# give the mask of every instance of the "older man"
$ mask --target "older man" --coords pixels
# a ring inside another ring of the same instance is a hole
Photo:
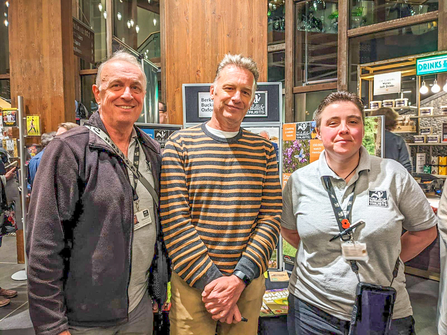
[[[146,79],[143,69],[133,56],[121,51],[116,53],[99,67],[96,84],[93,90],[99,109],[84,127],[79,127],[56,137],[47,147],[35,181],[28,215],[27,252],[29,257],[28,268],[30,316],[37,334],[151,334],[153,316],[148,291],[152,283],[148,280],[159,229],[157,207],[161,156],[159,145],[133,125],[141,114],[146,88]]]
[[[175,133],[166,144],[163,158],[161,188],[161,213],[165,242],[171,257],[174,271],[171,281],[172,285],[171,334],[205,334],[214,335],[216,331],[220,334],[256,334],[259,314],[265,287],[263,274],[267,268],[267,263],[277,242],[281,209],[281,193],[275,151],[270,141],[241,128],[241,123],[254,99],[258,70],[253,60],[239,55],[226,55],[218,67],[216,77],[210,91],[214,104],[212,117],[209,122]]]

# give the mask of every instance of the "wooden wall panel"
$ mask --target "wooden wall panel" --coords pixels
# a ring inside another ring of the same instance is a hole
[[[260,81],[267,81],[267,0],[248,1],[228,0],[223,1],[207,0],[163,0],[160,7],[162,30],[161,42],[162,66],[162,84],[163,98],[166,102],[171,124],[183,124],[182,89],[182,83],[208,83],[213,81],[217,65],[226,53],[238,53],[251,57],[257,62],[260,73]]]
[[[75,121],[75,96],[74,77],[75,79],[72,27],[72,8],[70,0],[44,0],[38,1],[16,0],[10,2],[10,27],[9,31],[10,47],[11,89],[12,105],[17,107],[17,95],[24,96],[25,115],[41,115],[41,132],[54,131],[59,123],[65,121]]]

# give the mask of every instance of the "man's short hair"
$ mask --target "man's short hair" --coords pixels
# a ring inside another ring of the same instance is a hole
[[[41,144],[44,149],[52,140],[53,140],[56,135],[56,132],[52,131],[54,132],[44,133],[41,136]]]
[[[359,110],[362,116],[362,122],[364,123],[365,118],[364,111],[364,107],[362,101],[358,98],[356,94],[345,91],[337,91],[339,92],[334,92],[330,94],[324,99],[323,99],[314,115],[314,118],[316,122],[316,127],[319,128],[321,124],[321,115],[324,109],[328,106],[334,103],[339,102],[352,102]]]
[[[258,80],[259,78],[259,74],[256,63],[253,59],[249,57],[245,57],[241,55],[234,55],[227,53],[217,67],[216,75],[214,81],[215,83],[219,78],[222,70],[227,66],[233,65],[239,68],[245,69],[249,71],[253,74],[254,78],[254,87],[256,90]],[[256,92],[253,92],[253,96],[254,94]]]
[[[58,129],[62,127],[66,129],[67,131],[71,129],[75,128],[79,126],[78,124],[71,122],[63,122],[58,125]]]
[[[131,64],[139,68],[144,78],[143,88],[146,89],[147,83],[147,78],[141,63],[137,60],[137,58],[124,50],[118,50],[108,59],[101,64],[98,68],[96,79],[96,85],[100,91],[101,89],[101,73],[105,65],[111,62],[118,61],[123,61]]]
[[[395,110],[389,107],[382,107],[372,113],[373,116],[377,116],[384,115],[385,117],[385,128],[390,131],[394,130],[397,124],[397,119],[399,115]]]

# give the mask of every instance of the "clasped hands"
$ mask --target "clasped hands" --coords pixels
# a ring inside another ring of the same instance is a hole
[[[208,312],[212,315],[213,320],[228,324],[240,322],[242,317],[237,305],[240,296],[246,286],[244,282],[239,278],[233,275],[229,276],[224,276],[214,280],[205,287],[202,293],[202,299]]]

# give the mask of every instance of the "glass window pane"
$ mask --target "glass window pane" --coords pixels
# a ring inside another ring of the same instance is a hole
[[[350,29],[402,18],[412,16],[438,10],[438,0],[419,1],[415,0],[409,1],[396,1],[382,0],[374,1],[354,0],[350,0]]]
[[[9,102],[11,101],[10,82],[10,80],[0,80],[0,98],[1,98]]]
[[[9,38],[8,34],[9,20],[8,12],[9,4],[7,7],[6,2],[1,2],[0,9],[0,13],[2,13],[0,24],[0,74],[6,74],[10,73],[9,60]]]
[[[285,41],[285,5],[284,0],[268,0],[268,13],[267,11],[268,18],[268,43],[276,43]]]
[[[119,40],[145,56],[145,58],[154,62],[160,62],[160,27],[159,2],[139,2],[137,7],[137,2],[133,1],[128,1],[114,0],[114,34]]]
[[[96,75],[87,75],[85,76],[81,76],[81,100],[82,104],[86,107],[89,112],[89,116],[90,115],[98,109],[92,89],[92,85],[95,83]]]
[[[79,0],[80,13],[79,20],[88,25],[94,32],[95,63],[99,65],[103,61],[107,58],[106,33],[106,19],[109,12],[106,13],[106,0]],[[92,64],[81,59],[81,69],[89,69],[96,68],[95,64]]]
[[[357,92],[357,65],[378,61],[412,55],[415,55],[438,50],[438,34],[437,21],[435,21],[387,31],[356,37],[349,40],[349,63],[350,75],[349,90],[353,92]]]
[[[295,94],[295,104],[296,116],[295,118],[296,122],[309,121],[313,121],[313,115],[316,110],[323,99],[331,93],[337,90],[326,90],[324,91],[309,92],[307,93]]]
[[[295,11],[297,26],[295,41],[296,58],[295,59],[295,86],[298,86],[320,82],[335,81],[337,77],[338,16],[338,2],[310,1],[305,1],[296,4]]]
[[[279,51],[277,52],[272,52],[268,53],[268,81],[271,82],[282,82],[284,85],[285,75],[285,51]]]

